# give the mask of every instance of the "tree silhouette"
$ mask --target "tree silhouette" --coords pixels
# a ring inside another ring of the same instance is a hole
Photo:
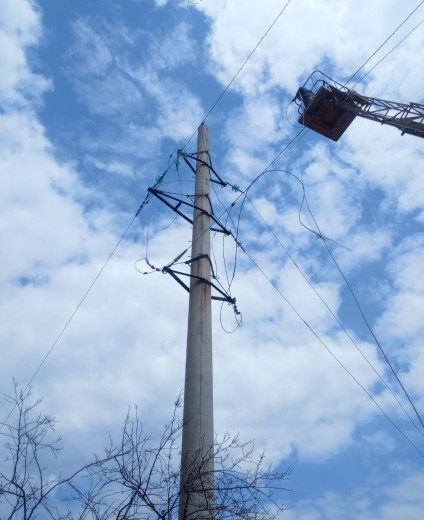
[[[184,490],[180,488],[181,439],[182,423],[179,417],[181,397],[177,399],[172,417],[158,441],[145,434],[137,409],[127,413],[118,442],[111,437],[102,457],[96,456],[91,461],[70,475],[52,475],[47,467],[50,460],[59,456],[60,438],[55,434],[56,422],[54,418],[37,413],[41,400],[31,401],[31,390],[20,391],[15,383],[13,394],[6,399],[15,409],[15,421],[1,424],[0,435],[5,453],[3,468],[0,472],[0,518],[11,520],[28,520],[38,518],[61,520],[177,520],[212,518],[216,520],[236,519],[243,520],[272,520],[286,508],[280,502],[290,470],[275,470],[265,464],[264,454],[256,454],[253,442],[241,442],[238,436],[225,435],[215,439],[214,446],[200,457],[195,455],[189,464],[189,478],[185,480]],[[201,501],[202,507],[187,515],[185,506],[193,497],[200,494],[207,499]],[[213,474],[207,469],[213,467]]]

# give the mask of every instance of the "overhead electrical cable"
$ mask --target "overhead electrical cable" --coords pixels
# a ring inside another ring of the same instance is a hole
[[[33,373],[28,381],[24,391],[28,390],[32,383],[51,354],[61,338],[75,317],[79,310],[99,279],[124,239],[127,235],[134,222],[148,203],[151,197],[151,193],[147,193],[143,201],[129,222],[126,228],[98,272],[69,317],[52,343],[50,347]],[[0,431],[15,409],[17,405],[14,405],[7,416],[0,425]],[[168,169],[160,176],[156,180],[155,187],[161,182],[170,168],[168,165]]]
[[[28,390],[37,375],[43,366],[61,338],[71,323],[98,280],[110,261],[123,240],[127,234],[138,215],[139,211],[136,213],[127,226],[127,227],[98,272],[69,317],[56,337],[29,380],[25,388],[24,393]],[[0,425],[0,429],[3,424],[8,420],[16,407],[16,403],[7,416]]]
[[[352,287],[329,248],[327,243],[323,241],[326,248],[336,267],[344,281],[363,319],[365,324],[374,340],[383,357],[399,385],[414,411],[415,415],[417,416],[418,420],[424,430],[424,422],[413,401],[389,359],[382,346],[375,334],[366,316]]]
[[[296,135],[276,156],[261,173],[254,178],[245,190],[243,190],[228,209],[229,212],[235,204],[237,200],[243,197],[241,207],[239,211],[238,220],[236,231],[236,239],[238,239],[238,233],[241,216],[248,192],[257,181],[266,174],[272,172],[271,167],[288,151],[301,140],[306,130],[310,130],[305,128],[305,127],[296,134]],[[378,347],[382,353],[384,358],[389,364],[391,370],[411,405],[422,427],[424,428],[424,423],[417,409],[393,367],[379,342],[371,328],[354,293],[352,288],[348,286],[355,300],[359,310],[369,329]],[[319,236],[323,241],[327,249],[335,262],[334,256],[330,253],[326,239],[322,234],[317,223],[312,214],[305,195],[305,202],[319,232]],[[347,281],[337,263],[337,265],[343,278],[347,283]],[[409,418],[411,419],[408,413],[406,412]]]
[[[226,93],[230,87],[244,68],[253,55],[264,40],[273,27],[282,15],[292,0],[288,0],[284,6],[277,15],[273,21],[269,26],[263,35],[249,54],[242,64],[238,69],[229,82],[225,87],[204,117],[202,122],[205,122]],[[183,147],[182,149],[184,150],[197,132],[197,128],[196,130],[190,137]]]
[[[373,365],[337,316],[308,278],[276,234],[270,225],[262,215],[250,199],[248,198],[249,203],[262,221],[274,237],[277,242],[295,267],[306,282],[311,288],[324,305],[350,341],[355,347],[386,388],[390,393],[413,425],[416,428],[420,435],[424,437],[424,432],[420,429],[417,426],[399,399],[381,375]],[[280,170],[291,175],[296,178],[296,176],[290,172],[286,172],[285,170]]]
[[[363,76],[351,87],[353,89],[369,75],[379,64],[383,61],[398,47],[424,22],[423,18],[414,28],[405,35],[405,37],[401,40],[387,53]]]
[[[347,336],[357,349],[398,403],[399,405],[415,427],[416,426],[412,419],[400,401],[378,372],[373,366],[339,320],[309,281],[300,268],[276,236],[274,232],[271,230],[278,242],[305,279],[327,308]],[[247,197],[247,199],[254,208],[257,213],[261,216],[247,195],[247,193],[252,186],[256,182],[266,173],[268,173],[282,170],[272,170],[269,169],[283,154],[286,151],[291,147],[296,139],[300,136],[301,132],[295,137],[276,157],[249,185],[237,198],[236,200],[243,196],[243,204]],[[326,244],[327,239],[322,234],[315,218],[312,213],[307,199],[303,181],[290,172],[283,170],[284,171],[297,179],[302,184],[303,190],[303,195],[302,204],[305,203],[318,230],[317,236],[323,239]],[[223,214],[229,212],[234,205],[234,201],[218,218],[222,218]],[[402,385],[405,394],[412,405],[416,413],[418,413],[409,396]],[[378,343],[379,348],[382,350],[382,346]],[[236,234],[236,239],[238,239],[238,231]],[[390,366],[393,372],[395,371],[391,365]],[[236,228],[238,228],[240,220],[239,220]],[[387,356],[384,353],[384,356],[387,360]],[[363,318],[365,317],[362,311]],[[356,300],[358,305],[360,303]],[[418,431],[422,434],[421,430]],[[399,379],[395,374],[396,378]]]
[[[250,199],[247,195],[252,186],[266,173],[282,171],[296,178],[301,183],[303,190],[302,205],[304,201],[318,231],[317,236],[323,240],[333,260],[337,265],[345,281],[347,281],[329,249],[326,237],[323,236],[318,224],[312,212],[307,198],[303,180],[303,174],[301,171],[302,180],[287,170],[280,170],[270,169],[281,157],[284,153],[290,149],[301,135],[306,129],[301,130],[277,155],[268,165],[248,186],[236,199],[236,201],[243,196],[243,205],[246,199],[247,199],[254,209],[260,215]],[[276,236],[274,232],[271,230],[278,242],[299,271],[330,312],[339,325],[373,370],[398,403],[411,422],[416,427],[410,416],[400,401],[378,372],[373,366],[339,320],[309,281],[300,268]],[[366,320],[367,325],[384,357],[388,362],[388,359],[376,337],[375,337],[355,295],[353,294],[357,305],[360,309],[362,317]],[[421,423],[423,423],[409,395],[399,379],[392,366],[389,361],[389,366],[400,384],[408,400],[413,407]],[[229,213],[235,202],[235,200],[219,217],[220,220],[225,213]],[[238,231],[240,220],[241,211],[240,211],[236,234],[236,242],[238,239]],[[351,292],[353,293],[353,288],[349,287]],[[176,262],[176,258],[170,265]]]
[[[363,68],[377,53],[394,35],[406,22],[424,3],[424,0],[422,0],[418,5],[397,27],[385,40],[367,59],[345,83],[345,86],[357,75],[359,71],[363,69]],[[360,82],[358,81],[355,86]]]
[[[283,155],[303,138],[305,134],[303,133],[306,128],[303,128],[275,158],[248,186],[239,197],[244,196],[239,213],[237,229],[238,230],[240,220],[247,194],[253,185],[264,175],[271,172],[271,166],[275,164]],[[382,347],[371,328],[356,297],[353,293],[353,289],[348,286],[363,318],[378,347],[382,353],[384,358],[388,363],[391,370],[412,407],[422,427],[424,428],[424,422],[421,417],[411,398],[405,388],[389,360]],[[424,2],[423,0],[419,4],[398,26],[374,52],[357,70],[347,81],[345,85],[351,81],[356,75],[391,38],[417,10]],[[372,71],[410,35],[424,21],[421,21],[386,55],[377,63],[373,66]],[[331,253],[325,238],[319,230],[320,236],[323,240],[327,250]],[[355,85],[359,84],[365,77],[368,73],[364,77],[359,80]],[[345,278],[338,265],[337,265],[341,275]],[[335,260],[332,254],[331,255],[334,262]],[[348,283],[346,278],[345,282]]]
[[[388,366],[413,409],[421,425],[424,430],[424,422],[419,413],[408,392],[401,381],[394,367],[390,361],[381,344],[375,334],[371,326],[353,289],[344,273],[336,260],[327,243],[326,240],[322,240],[327,251],[352,296],[355,303],[364,322]],[[322,236],[321,230],[310,208],[307,198],[305,198],[305,203],[319,233]]]
[[[424,454],[418,447],[388,415],[379,404],[373,396],[360,382],[338,358],[332,351],[321,337],[303,317],[300,313],[285,295],[278,286],[260,267],[248,252],[244,250],[245,253],[252,263],[272,286],[308,329],[334,359],[353,380],[367,395],[384,416],[397,431],[409,442],[422,458],[424,458]]]

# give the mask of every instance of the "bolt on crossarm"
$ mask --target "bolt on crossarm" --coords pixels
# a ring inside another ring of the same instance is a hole
[[[190,289],[185,380],[181,462],[179,520],[207,520],[213,518],[214,502],[214,467],[213,384],[211,301],[210,226],[210,203],[209,134],[207,126],[202,124],[198,130],[196,174],[192,240]]]

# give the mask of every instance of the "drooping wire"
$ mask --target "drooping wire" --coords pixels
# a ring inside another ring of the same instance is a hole
[[[147,275],[156,272],[168,272],[172,267],[180,265],[186,266],[190,264],[190,260],[182,260],[182,257],[188,252],[189,248],[185,249],[182,253],[162,267],[157,267],[151,263],[148,257],[148,251],[146,246],[146,256],[135,261],[135,268],[140,274]],[[211,254],[212,258],[210,259],[212,270],[211,274],[214,281],[215,287],[228,297],[227,303],[232,306],[235,318],[237,324],[236,328],[240,327],[241,319],[241,314],[236,305],[235,299],[231,295],[230,287],[225,287],[221,282],[219,278],[215,252],[213,246],[214,237],[218,234],[215,232],[212,237],[211,246]],[[205,145],[204,148],[208,153],[208,166],[221,181],[217,173],[214,169],[213,164]],[[196,153],[183,153],[180,149],[179,153],[184,155],[185,159],[196,159]],[[150,271],[146,271],[139,268],[138,264],[143,261],[149,266]],[[216,191],[214,182],[211,182],[217,196],[220,206],[224,207],[222,202]],[[215,212],[210,200],[210,216],[214,218]],[[196,240],[200,240],[207,231],[206,229]],[[187,197],[193,199],[195,195],[184,195]],[[221,321],[222,329],[227,332],[231,332],[226,330]],[[210,224],[208,228],[209,231],[217,231],[212,229]],[[228,184],[222,181],[224,187]],[[213,261],[215,264],[215,270],[212,265]],[[183,196],[181,189],[180,196]],[[193,246],[194,242],[192,242],[191,247]],[[221,316],[222,314],[222,306],[221,308]],[[182,185],[182,180],[180,179]],[[179,274],[184,274],[180,272]]]
[[[361,355],[383,384],[393,397],[410,421],[412,425],[416,428],[420,435],[424,437],[424,432],[420,429],[417,426],[399,399],[381,375],[369,360],[354,339],[334,312],[311,282],[276,234],[269,224],[260,213],[249,197],[248,201],[259,217],[271,233],[286,255],[306,282],[314,292],[324,305],[345,334]],[[280,170],[285,173],[289,173],[295,178],[299,179],[293,174],[284,170]]]
[[[286,106],[285,112],[285,116],[288,123],[294,128],[300,128],[303,126],[294,124],[289,120],[288,113],[288,109],[291,103],[288,103]]]
[[[424,430],[424,422],[419,413],[408,392],[401,381],[396,371],[375,334],[352,287],[335,258],[328,245],[327,240],[322,240],[327,251],[339,273],[342,278],[352,297],[365,324],[387,364],[403,392],[413,409],[421,425]],[[307,199],[305,196],[305,204],[318,231],[321,238],[322,234],[319,226],[312,212]],[[302,182],[303,180],[303,173],[301,169]]]
[[[231,287],[235,278],[236,270],[236,260],[237,256],[235,253],[235,259],[231,275],[229,275],[227,262],[226,247],[226,242],[227,236],[223,235],[222,238],[222,263],[224,270],[226,281],[225,289],[222,283],[220,283],[221,288],[231,297],[232,297]],[[233,334],[236,330],[242,326],[242,312],[234,312],[234,317],[236,324],[231,330],[225,327],[223,321],[223,310],[225,302],[222,302],[220,309],[220,323],[222,330],[228,334]],[[224,227],[228,229],[228,221],[231,217],[220,197],[217,190],[213,184],[214,192],[219,204],[219,210],[224,209],[224,212],[221,212],[220,219],[226,214],[226,218]],[[239,245],[233,236],[235,244],[236,252]],[[216,259],[215,262],[217,264]]]
[[[286,170],[280,170],[270,169],[270,166],[274,164],[293,143],[299,135],[299,133],[254,180],[249,185],[237,198],[236,200],[243,196],[243,204],[247,199],[257,213],[261,216],[251,201],[247,194],[253,185],[266,173],[281,171],[292,176],[302,185],[302,202],[299,211],[300,213],[304,203],[308,210],[314,223],[318,230],[318,232],[304,225],[300,217],[299,218],[302,225],[311,232],[323,240],[326,246],[327,250],[331,253],[326,242],[330,241],[336,245],[340,245],[333,241],[323,235],[311,210],[306,194],[303,178],[303,171],[301,167],[301,178]],[[298,265],[291,256],[281,242],[271,230],[280,245],[304,278],[324,304],[334,318],[347,336],[357,349],[395,399],[415,427],[416,425],[402,404],[389,386],[368,359],[340,321],[309,281]],[[221,218],[224,213],[230,214],[230,210],[234,206],[234,202],[218,217]],[[237,223],[236,244],[238,240],[238,231],[240,223],[240,215]],[[409,396],[406,396],[412,405],[416,413],[418,413]],[[221,325],[224,331],[225,329],[221,319]],[[377,343],[381,351],[382,349],[381,344]],[[386,361],[387,357],[383,351]],[[393,372],[393,367],[389,364]],[[406,391],[402,385],[404,393]],[[359,303],[356,298],[357,306]],[[364,313],[361,312],[364,319]],[[331,255],[334,261],[333,255]]]
[[[234,313],[235,326],[231,329],[227,329],[224,325],[223,320],[223,311],[224,305],[224,301],[221,305],[220,310],[220,324],[221,328],[224,332],[228,334],[232,334],[237,330],[242,327],[243,321],[243,314],[239,311]]]
[[[359,71],[363,69],[363,68],[377,53],[392,37],[406,22],[421,6],[424,2],[424,0],[422,0],[419,4],[396,28],[384,41],[367,59],[345,83],[344,87],[357,75]],[[362,78],[353,86],[355,86],[364,78]]]
[[[238,200],[243,196],[241,206],[239,211],[236,229],[236,241],[239,242],[239,232],[241,216],[248,192],[257,181],[266,174],[276,171],[270,168],[301,139],[307,129],[303,128],[277,155],[260,174],[255,177],[248,186],[235,200],[227,210],[229,214]],[[311,211],[306,195],[303,179],[303,174],[301,171],[302,179],[288,172],[301,183],[303,192],[302,207],[304,202],[318,230],[318,233],[302,223],[301,219],[299,218],[301,224],[310,231],[314,233],[318,237],[322,239],[327,249],[335,262],[334,257],[329,250],[327,242],[330,241],[340,247],[345,247],[323,235]],[[392,371],[400,384],[403,391],[418,417],[420,422],[424,427],[423,422],[416,408],[394,370],[393,366],[389,364]],[[415,425],[411,418],[390,388],[388,387],[391,392],[413,424]],[[384,352],[382,348],[370,327],[369,328],[379,349]],[[365,316],[356,297],[354,296],[358,307],[364,319],[366,320]],[[384,353],[383,356],[388,361],[386,354]],[[349,286],[352,293],[353,289]],[[380,378],[382,377],[377,373]],[[388,385],[384,383],[386,387]],[[368,325],[370,324],[366,321]]]
[[[285,295],[278,286],[260,267],[248,252],[244,248],[244,252],[254,265],[264,277],[272,286],[308,329],[333,358],[353,380],[367,395],[384,416],[390,423],[413,447],[419,454],[420,456],[424,458],[424,454],[418,447],[389,416],[383,409],[372,395],[332,351],[321,337],[305,319]]]
[[[304,126],[290,141],[275,157],[249,184],[246,189],[242,191],[240,190],[240,194],[235,200],[232,205],[230,209],[235,206],[235,204],[238,200],[238,199],[242,198],[240,209],[238,213],[236,231],[236,238],[238,238],[240,224],[241,218],[245,203],[246,199],[248,193],[254,185],[256,183],[266,174],[271,171],[271,167],[285,154],[298,143],[303,136],[310,130]]]
[[[226,251],[226,245],[225,247],[227,237],[224,234],[222,237],[222,259],[226,278],[227,282],[227,290],[231,295],[231,286],[234,279],[235,273],[235,264],[231,277],[228,271]],[[217,200],[218,200],[220,213],[220,220],[226,214],[224,226],[228,230],[228,222],[230,219],[233,225],[230,213],[227,209],[214,185],[213,188],[214,192]],[[236,248],[238,247],[237,242],[235,239]],[[233,191],[236,191],[233,186]],[[235,228],[234,224],[232,228]]]
[[[233,225],[235,229],[234,236],[236,244],[233,265],[233,271],[230,279],[227,274],[228,290],[229,292],[234,279],[237,262],[238,250],[242,246],[239,240],[239,232],[241,217],[247,194],[254,184],[264,175],[269,172],[272,165],[274,164],[297,143],[305,133],[310,131],[304,126],[275,157],[263,171],[252,180],[245,190],[241,190],[238,186],[229,184],[234,191],[240,193],[231,204],[225,208],[218,218],[221,220],[225,214],[226,216],[226,225],[230,218],[232,222],[231,212],[235,207],[238,201],[242,199],[240,208],[237,219],[237,224]],[[225,269],[226,273],[227,273],[226,261],[224,259]]]

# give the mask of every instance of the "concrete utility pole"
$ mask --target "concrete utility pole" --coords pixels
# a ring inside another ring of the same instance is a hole
[[[182,446],[180,507],[179,520],[211,519],[213,515],[214,486],[213,473],[214,466],[213,461],[214,430],[213,423],[213,379],[212,354],[211,293],[210,281],[211,277],[210,250],[210,207],[209,132],[207,126],[202,124],[198,130],[196,175],[191,260],[191,273],[189,307],[185,380]]]

